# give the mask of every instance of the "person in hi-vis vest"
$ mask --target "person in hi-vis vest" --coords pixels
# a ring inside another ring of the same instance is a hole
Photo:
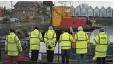
[[[83,31],[83,27],[79,26],[78,28],[78,32],[75,33],[74,39],[76,42],[76,54],[80,56],[78,56],[79,58],[79,64],[84,64],[85,62],[85,56],[87,52],[87,48],[88,42],[89,42],[87,33]]]
[[[39,53],[40,47],[40,41],[43,40],[41,32],[40,32],[38,27],[34,27],[34,30],[29,34],[30,42],[30,47],[31,57],[31,61],[37,61]]]
[[[95,37],[93,41],[93,43],[96,47],[95,48],[95,56],[97,60],[97,64],[106,64],[105,61],[105,59],[107,51],[108,46],[110,41],[109,40],[108,36],[105,34],[104,29],[100,29],[99,31],[100,33],[96,36]]]
[[[68,33],[68,30],[66,29],[64,29],[62,34],[61,34],[59,39],[60,41],[59,40],[61,48],[62,59],[62,63],[65,64],[63,63],[68,64],[69,64],[69,58],[70,54],[71,46],[73,39],[72,35]],[[66,60],[65,61],[65,59],[66,59]]]
[[[45,33],[44,37],[44,41],[46,45],[47,55],[47,62],[53,62],[53,57],[55,48],[56,38],[56,32],[54,31],[52,26],[49,26],[49,28],[47,32]]]
[[[17,35],[16,35],[14,30],[12,29],[10,29],[10,34],[6,37],[5,46],[5,51],[7,52],[8,58],[7,57],[8,61],[7,59],[7,64],[18,64],[17,60],[18,58],[19,52],[22,52],[22,49],[20,41]]]

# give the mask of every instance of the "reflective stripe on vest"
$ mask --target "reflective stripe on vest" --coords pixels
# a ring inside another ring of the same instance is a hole
[[[107,39],[107,44],[101,44],[100,40],[100,36],[98,34],[99,42],[96,42],[95,38],[94,40],[97,45],[108,45],[108,41]]]
[[[100,40],[101,40],[99,35],[98,34],[99,42],[96,42],[96,40],[94,39],[96,43],[98,45],[108,45],[108,41],[107,40],[107,44],[101,44]],[[95,52],[102,53],[104,53],[108,51],[99,51],[95,50]]]
[[[40,31],[37,36],[38,37],[31,37],[31,33],[30,36],[30,38],[37,38],[41,39],[39,37],[40,33]]]
[[[52,38],[48,38],[47,35],[48,37],[47,33],[46,31],[46,36],[43,38],[46,38],[48,40],[53,40],[53,38],[57,38],[53,36],[55,36],[55,31],[53,34]],[[50,46],[48,44],[50,43],[46,43],[46,47]],[[51,42],[53,45],[52,47],[56,47],[54,46],[56,45]]]
[[[8,40],[9,38],[6,39],[6,42],[9,43],[14,43],[15,45],[15,41],[16,35],[14,38],[14,42],[8,42]]]
[[[17,52],[17,50],[8,50],[8,52]]]
[[[87,41],[86,32],[85,34],[85,38],[86,36],[85,40],[79,40],[77,32],[76,34],[77,38],[76,41]]]
[[[69,36],[69,40],[62,40],[62,36],[61,34],[61,38],[60,42],[65,41],[70,41],[70,34]],[[72,47],[70,46],[61,46],[62,48],[65,47]]]
[[[13,42],[12,42],[8,42],[8,44],[17,44]]]
[[[62,40],[62,36],[61,34],[61,38],[60,42],[65,41],[70,41],[70,34],[69,36],[69,40]]]
[[[53,38],[57,38],[53,36],[56,34],[55,33],[54,31],[52,38],[48,38],[47,35],[47,31],[46,33],[46,37],[44,37],[48,39],[46,40],[52,40]]]
[[[19,41],[15,41],[16,35],[14,38],[14,42],[8,42],[8,37],[6,40],[7,43],[10,44],[18,44],[16,43],[20,41],[18,40]]]
[[[95,50],[95,52],[102,53],[108,52],[106,51],[99,51]]]
[[[75,48],[78,49],[88,49],[86,48]]]
[[[68,47],[72,47],[70,46],[61,46],[61,48]]]
[[[8,42],[8,40],[9,38],[6,39],[7,43],[7,47],[8,45],[9,44],[16,44],[16,46],[18,46],[17,43],[19,40],[17,41],[15,41],[16,36],[14,36],[14,42]],[[8,52],[17,52],[19,50],[8,50]]]
[[[40,44],[30,44],[32,45],[36,45],[40,46]]]

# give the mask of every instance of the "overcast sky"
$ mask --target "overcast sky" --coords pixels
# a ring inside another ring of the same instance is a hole
[[[97,7],[101,8],[101,6],[108,7],[109,5],[112,9],[113,7],[113,2],[111,1],[72,1],[74,2],[69,2],[65,5],[73,5],[75,7],[80,4],[84,3],[90,5],[88,6],[92,6],[94,9],[95,6],[99,6]],[[7,9],[11,9],[11,2],[9,1],[0,1],[0,7],[4,7],[4,5]],[[57,5],[55,6],[62,5],[64,4],[61,4],[56,1],[57,2],[53,2]],[[12,1],[12,8],[13,6],[14,5],[15,5],[17,1]]]

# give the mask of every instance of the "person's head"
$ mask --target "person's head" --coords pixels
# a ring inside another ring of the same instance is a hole
[[[100,29],[99,32],[104,32],[104,29]]]
[[[68,32],[68,29],[63,29],[63,32]]]
[[[51,26],[50,25],[48,29],[50,30],[53,30],[53,27]]]
[[[14,29],[10,29],[10,32],[14,32],[15,34],[15,30]]]
[[[92,18],[92,20],[95,20],[95,18]]]
[[[36,26],[33,28],[38,30],[40,29]]]
[[[84,27],[80,26],[78,27],[78,31],[83,30],[83,28]]]

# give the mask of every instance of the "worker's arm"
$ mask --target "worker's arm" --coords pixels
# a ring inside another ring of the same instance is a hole
[[[44,35],[44,42],[47,43],[47,34],[46,36],[47,31]]]
[[[9,50],[7,48],[8,45],[7,44],[7,38],[9,37],[6,37],[5,44],[5,51]]]
[[[88,43],[89,43],[89,38],[87,32],[86,34],[86,38]]]
[[[97,45],[98,41],[98,35],[96,36],[95,37],[93,41],[93,44],[96,45]]]
[[[59,43],[61,40],[62,33],[59,38]]]
[[[70,33],[70,41],[73,42],[73,40],[74,40],[72,35]]]
[[[88,34],[86,33],[87,45],[89,48],[90,46],[90,42]]]
[[[110,41],[108,37],[107,38],[107,43],[110,44]]]
[[[56,41],[56,32],[54,32],[53,43],[54,45]]]
[[[15,38],[16,42],[19,52],[23,51],[22,50],[22,47],[19,39],[17,35]]]
[[[29,41],[31,37],[31,32],[29,32]]]
[[[42,42],[43,38],[41,33],[40,31],[39,36],[39,37]]]
[[[77,33],[75,33],[74,36],[73,42],[76,42],[77,38]]]

